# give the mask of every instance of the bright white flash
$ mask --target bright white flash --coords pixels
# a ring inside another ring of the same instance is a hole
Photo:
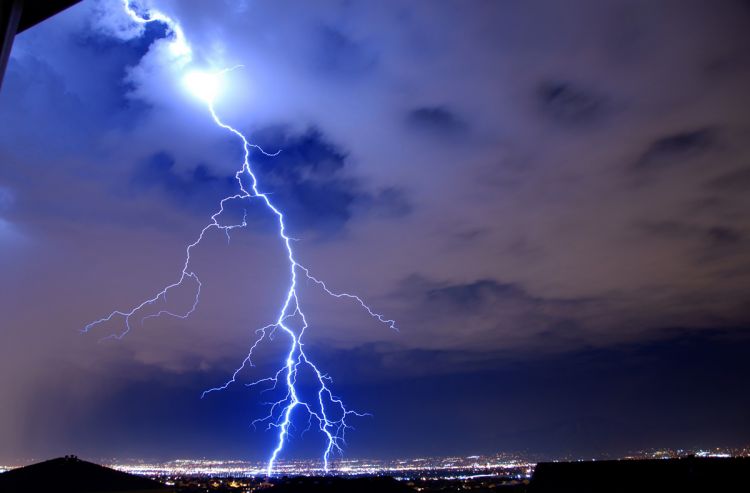
[[[185,86],[192,95],[207,103],[213,103],[220,92],[221,88],[221,81],[220,74],[210,73],[199,71],[191,71],[185,75],[183,81]]]

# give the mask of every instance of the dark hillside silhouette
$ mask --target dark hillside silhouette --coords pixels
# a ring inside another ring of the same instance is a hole
[[[64,493],[104,493],[108,492],[167,493],[174,491],[153,480],[133,475],[81,460],[74,456],[67,456],[19,468],[0,474],[0,492],[5,493],[49,492]]]

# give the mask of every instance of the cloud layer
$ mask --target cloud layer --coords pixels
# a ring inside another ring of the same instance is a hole
[[[153,1],[181,23],[193,50],[192,65],[214,69],[242,64],[229,74],[216,111],[266,149],[283,151],[278,157],[251,156],[263,186],[286,210],[301,260],[332,286],[360,293],[382,312],[398,320],[401,332],[394,335],[348,304],[332,303],[309,285],[311,351],[359,354],[373,365],[357,373],[375,385],[399,372],[417,378],[495,370],[507,354],[556,358],[571,352],[659,342],[667,329],[714,330],[739,336],[749,326],[750,250],[750,122],[747,111],[750,74],[747,2],[674,1],[378,2]],[[186,67],[170,53],[164,27],[135,27],[114,1],[86,1],[18,37],[0,97],[0,306],[3,315],[0,381],[12,397],[0,411],[5,458],[45,449],[40,443],[23,449],[40,395],[65,386],[70,400],[60,410],[61,419],[82,420],[81,401],[110,405],[106,388],[115,396],[139,379],[165,381],[180,373],[192,381],[215,385],[241,358],[254,328],[270,322],[285,279],[280,247],[261,208],[248,210],[253,228],[234,234],[230,245],[223,236],[210,237],[194,258],[205,284],[204,302],[192,321],[149,320],[122,343],[99,345],[75,332],[89,320],[145,299],[178,274],[184,245],[192,241],[220,197],[232,191],[232,175],[242,157],[237,139],[214,126],[201,103],[185,93],[178,79]]]

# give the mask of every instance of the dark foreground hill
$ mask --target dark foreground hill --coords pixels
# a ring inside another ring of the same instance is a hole
[[[690,457],[678,459],[591,461],[541,463],[537,465],[528,489],[529,493],[625,493],[660,492],[701,493],[705,492],[742,493],[750,492],[750,458],[701,458]]]
[[[344,478],[340,477],[296,477],[282,480],[271,489],[272,493],[415,493],[414,489],[401,482],[389,477]]]
[[[111,492],[130,493],[168,493],[172,491],[157,481],[129,474],[82,460],[72,456],[67,456],[19,468],[0,474],[0,492],[5,493],[49,492],[62,493],[106,493]]]

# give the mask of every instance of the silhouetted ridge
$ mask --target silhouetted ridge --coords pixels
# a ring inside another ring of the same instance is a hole
[[[170,490],[157,481],[133,475],[81,460],[74,456],[67,456],[19,468],[0,474],[0,493],[23,493],[37,491],[67,493],[82,493],[135,492],[142,493],[155,492],[164,493]]]
[[[678,459],[592,461],[539,463],[536,467],[528,488],[529,493],[595,493],[688,492],[750,492],[750,458],[698,458],[690,457]]]

